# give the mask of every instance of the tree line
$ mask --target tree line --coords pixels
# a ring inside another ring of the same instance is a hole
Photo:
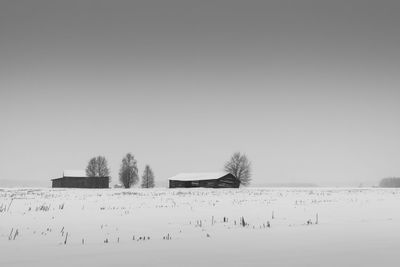
[[[129,188],[135,185],[139,182],[139,177],[138,172],[137,161],[132,153],[128,153],[122,158],[121,166],[119,172],[119,180],[125,188]],[[98,156],[90,159],[86,168],[86,175],[89,177],[110,177],[110,170],[108,166],[108,162],[104,156]],[[146,164],[142,177],[142,181],[141,188],[151,188],[155,186],[154,178],[154,174],[150,166]]]
[[[234,175],[238,179],[240,180],[241,185],[246,186],[250,185],[251,179],[251,163],[245,154],[236,151],[224,165],[224,170]],[[137,161],[132,153],[127,153],[122,160],[119,172],[119,180],[125,188],[129,188],[137,184],[139,180]],[[98,156],[90,159],[86,169],[86,175],[90,177],[110,177],[110,170],[106,158],[103,156]],[[146,165],[142,176],[141,188],[151,188],[155,186],[153,169],[148,165]]]
[[[389,178],[384,178],[380,181],[379,186],[379,187],[388,188],[399,188],[400,186],[400,178],[396,177],[387,177]]]

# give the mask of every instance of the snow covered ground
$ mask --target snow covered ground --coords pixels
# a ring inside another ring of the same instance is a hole
[[[250,188],[246,189],[103,189],[98,190],[74,189],[0,189],[0,266],[209,266],[399,266],[400,234],[400,191],[388,189],[270,188]]]

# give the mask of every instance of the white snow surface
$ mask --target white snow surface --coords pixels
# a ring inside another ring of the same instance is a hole
[[[85,170],[64,170],[63,173],[63,177],[87,177],[86,172]]]
[[[43,267],[66,266],[223,266],[399,266],[400,230],[400,191],[395,189],[279,188],[203,189],[189,189],[0,189],[0,266],[38,266]],[[246,225],[240,223],[243,216]]]
[[[209,180],[218,179],[230,173],[226,172],[212,172],[210,173],[181,173],[168,179],[169,180],[184,181],[203,180]]]

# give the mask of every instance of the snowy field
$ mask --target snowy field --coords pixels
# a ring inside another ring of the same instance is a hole
[[[0,189],[0,266],[164,266],[365,266],[400,266],[400,190],[378,189],[278,188],[250,188],[246,189],[129,189],[103,189],[99,190],[73,189]]]

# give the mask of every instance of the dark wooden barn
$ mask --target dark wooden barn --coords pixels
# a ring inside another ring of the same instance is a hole
[[[173,177],[169,178],[169,188],[191,188],[195,187],[214,188],[237,188],[240,186],[240,182],[235,176],[230,173],[224,172],[220,173],[185,173],[179,174]]]
[[[64,171],[63,176],[64,177],[52,179],[52,187],[55,188],[109,188],[109,177],[87,177],[84,171]]]

